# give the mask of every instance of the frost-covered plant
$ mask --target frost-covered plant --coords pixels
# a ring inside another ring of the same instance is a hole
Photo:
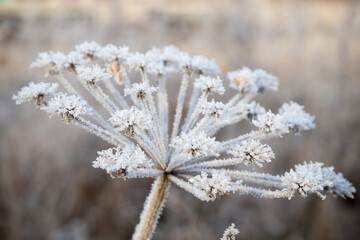
[[[304,111],[304,107],[294,102],[286,103],[275,113],[268,111],[253,100],[255,96],[268,90],[275,91],[279,88],[277,78],[260,69],[252,70],[245,68],[227,74],[231,87],[236,91],[233,97],[225,102],[215,101],[214,97],[225,93],[223,82],[218,75],[220,70],[214,61],[201,56],[191,56],[170,45],[162,49],[154,48],[145,53],[131,53],[127,47],[119,47],[112,45],[101,46],[94,42],[86,42],[75,47],[75,51],[65,54],[57,52],[41,53],[31,66],[43,68],[47,77],[53,76],[62,86],[65,92],[58,92],[58,83],[32,83],[18,92],[13,98],[17,104],[31,102],[52,116],[57,116],[68,124],[75,124],[109,142],[113,147],[99,152],[92,167],[104,169],[112,178],[127,178],[149,177],[155,179],[132,239],[150,239],[162,210],[171,182],[184,189],[203,201],[212,201],[222,195],[232,193],[246,194],[267,198],[291,198],[297,195],[304,197],[313,192],[324,199],[326,193],[352,198],[356,188],[339,173],[335,173],[333,167],[325,167],[320,163],[303,163],[280,176],[252,171],[255,167],[261,167],[275,157],[272,149],[260,140],[276,137],[292,132],[299,135],[301,131],[314,129],[314,117]],[[249,133],[224,141],[218,141],[215,136],[220,129],[247,119],[255,128]],[[170,118],[166,81],[171,81],[175,84],[176,74],[182,74],[175,110],[175,115]],[[97,110],[86,101],[84,96],[73,87],[69,79],[81,82],[81,84],[103,108]],[[225,233],[223,239],[233,239],[237,231],[232,225]],[[140,80],[131,82],[127,74],[132,71],[138,72]],[[238,170],[234,167],[243,164],[251,167],[250,171]],[[185,102],[190,82],[193,88],[190,98]],[[183,107],[187,106],[186,115]]]

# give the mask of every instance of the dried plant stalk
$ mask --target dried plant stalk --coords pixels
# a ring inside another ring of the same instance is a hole
[[[140,221],[136,227],[135,232],[132,239],[135,240],[142,240],[151,239],[152,233],[153,233],[160,215],[165,202],[165,199],[168,192],[169,186],[169,181],[166,175],[160,175],[154,182],[151,190],[145,202],[143,210],[140,217]]]

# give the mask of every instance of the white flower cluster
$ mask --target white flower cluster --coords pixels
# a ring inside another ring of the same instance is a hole
[[[238,234],[239,234],[239,230],[235,228],[235,224],[233,222],[225,231],[222,238],[219,239],[222,240],[235,240],[235,236]]]
[[[198,175],[188,180],[194,185],[194,186],[206,192],[207,196],[207,201],[211,200],[214,201],[218,195],[219,196],[226,194],[230,192],[235,192],[240,185],[242,181],[233,182],[229,176],[227,176],[225,172],[222,172],[214,171],[210,178],[206,172],[201,172],[201,175]]]
[[[256,120],[253,120],[253,124],[257,127],[264,131],[267,134],[273,134],[276,136],[282,136],[282,134],[287,133],[289,132],[288,127],[285,123],[285,122],[282,116],[278,114],[275,114],[270,111],[267,112],[267,113],[259,115]]]
[[[176,137],[171,145],[171,146],[175,148],[181,155],[185,160],[189,160],[193,158],[197,158],[203,156],[219,156],[218,150],[220,143],[215,140],[215,137],[211,138],[206,136],[205,132],[201,131],[199,132],[194,132],[186,133],[182,132],[180,136]]]
[[[144,82],[142,83],[136,83],[132,84],[131,88],[125,88],[124,90],[125,96],[131,95],[137,99],[144,99],[147,97],[145,96],[150,96],[150,95],[158,90],[158,88],[151,86],[150,85],[148,82]]]
[[[260,167],[274,158],[274,153],[268,145],[262,144],[261,140],[281,136],[286,133],[306,131],[315,127],[314,117],[304,111],[304,107],[294,102],[285,103],[276,115],[260,105],[252,99],[265,90],[277,91],[278,82],[276,77],[259,69],[251,70],[245,67],[227,74],[231,87],[238,91],[228,100],[219,103],[216,93],[222,95],[225,91],[223,82],[218,75],[220,71],[214,60],[199,56],[191,56],[173,46],[168,46],[161,49],[153,48],[145,53],[131,52],[127,46],[118,47],[110,44],[104,47],[94,42],[86,42],[76,46],[76,50],[67,54],[50,52],[40,54],[31,66],[44,68],[47,74],[59,82],[67,93],[56,93],[58,84],[50,83],[31,83],[12,98],[18,103],[31,102],[52,115],[57,115],[67,123],[75,124],[113,145],[113,148],[98,152],[98,157],[93,163],[94,167],[103,169],[113,177],[133,178],[144,177],[151,177],[156,179],[144,206],[144,211],[133,239],[149,239],[164,202],[171,182],[202,200],[206,201],[213,200],[219,196],[233,192],[267,198],[291,198],[297,194],[304,196],[314,193],[322,197],[329,193],[345,197],[353,197],[356,188],[339,173],[335,173],[332,167],[324,168],[320,163],[306,163],[280,176],[250,171],[240,171],[233,167],[242,164]],[[257,128],[250,132],[224,141],[217,140],[216,133],[222,129],[247,119]],[[174,71],[182,75],[179,84],[175,108],[170,105],[175,96],[169,96],[167,82],[172,81],[173,85],[178,83]],[[232,226],[222,239],[233,239],[236,232]],[[87,92],[75,88],[71,81],[80,81]],[[138,74],[140,81],[130,79],[134,74]],[[190,88],[192,91],[190,98],[186,100]],[[96,105],[88,105],[95,100],[99,103]],[[169,114],[173,108],[175,112],[173,116]],[[219,158],[228,154],[230,158]]]
[[[74,95],[68,95],[64,93],[59,93],[59,94],[50,99],[46,106],[42,106],[42,110],[44,110],[50,114],[50,117],[56,115],[62,116],[60,117],[67,122],[69,122],[75,117],[77,117],[81,115],[90,115],[93,113],[91,108],[89,106],[86,101],[79,97]]]
[[[291,199],[295,194],[299,194],[305,198],[309,193],[315,193],[323,199],[327,196],[323,196],[322,192],[327,191],[334,194],[339,195],[343,197],[347,196],[348,197],[353,198],[353,192],[355,192],[355,188],[351,184],[351,183],[344,179],[341,173],[337,174],[334,171],[333,167],[324,168],[322,163],[317,162],[313,163],[314,162],[306,163],[299,165],[295,165],[295,170],[291,169],[290,172],[285,173],[281,180],[282,184],[289,193],[288,199]]]
[[[278,81],[276,77],[268,73],[261,69],[250,70],[249,68],[245,67],[240,70],[229,72],[227,75],[230,81],[230,87],[243,93],[249,93],[255,96],[256,95],[263,92],[267,90],[277,91],[278,87]]]
[[[130,109],[122,110],[115,112],[109,120],[114,126],[116,130],[120,131],[124,131],[125,130],[131,135],[133,135],[133,132],[142,130],[147,129],[150,127],[151,121],[151,116],[133,106]]]
[[[100,168],[106,170],[110,174],[122,176],[126,177],[127,173],[133,171],[141,169],[151,169],[154,163],[149,159],[146,156],[139,146],[131,145],[126,145],[126,147],[122,149],[121,147],[111,148],[98,152],[98,156],[94,162],[93,160],[93,168]]]
[[[199,88],[204,92],[208,94],[212,93],[216,93],[221,95],[224,94],[225,90],[224,86],[223,88],[222,79],[221,81],[219,77],[216,78],[201,76],[200,77],[196,79],[194,85]]]
[[[284,103],[280,109],[279,110],[279,115],[283,117],[284,120],[288,126],[294,133],[298,133],[301,131],[305,130],[309,130],[315,128],[315,124],[313,122],[315,118],[315,117],[304,111],[304,106],[302,106],[294,102],[290,101],[290,103]]]
[[[269,146],[265,144],[261,144],[259,140],[252,140],[248,141],[244,140],[238,145],[236,145],[231,149],[226,152],[228,153],[239,159],[246,165],[250,165],[255,166],[255,164],[260,167],[263,167],[262,163],[265,162],[271,162],[271,159],[275,157],[275,155],[272,150]]]
[[[27,86],[23,87],[18,93],[18,94],[13,96],[13,100],[15,100],[17,105],[26,102],[34,101],[35,102],[37,106],[39,106],[43,105],[43,98],[46,97],[54,95],[59,85],[56,83],[48,83],[40,82],[42,83],[37,83],[29,82],[31,83]]]
[[[99,65],[94,65],[89,67],[85,66],[82,66],[78,68],[77,67],[78,78],[89,86],[92,86],[101,81],[106,81],[110,79],[111,78],[111,74],[107,73],[105,69],[100,67]]]

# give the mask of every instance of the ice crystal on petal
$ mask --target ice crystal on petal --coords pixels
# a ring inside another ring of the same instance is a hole
[[[13,100],[15,100],[16,104],[20,104],[24,102],[28,102],[33,101],[37,104],[35,105],[41,106],[43,103],[43,98],[47,96],[51,96],[54,95],[58,87],[58,83],[46,83],[42,82],[38,83],[29,82],[31,83],[27,86],[22,88],[18,93],[18,94],[13,96]]]
[[[271,133],[275,135],[280,136],[283,134],[289,132],[288,127],[285,123],[283,117],[277,114],[273,114],[270,110],[267,113],[259,115],[256,120],[253,120],[253,124],[257,127],[261,129],[267,134],[271,134]]]
[[[239,234],[239,230],[235,228],[235,224],[233,222],[225,231],[222,238],[219,240],[235,240],[235,235]]]
[[[225,90],[224,86],[223,88],[222,80],[218,77],[216,78],[201,76],[195,80],[194,86],[199,88],[204,92],[208,94],[211,93],[217,93],[221,95],[224,94]]]
[[[201,131],[199,132],[192,132],[186,133],[182,132],[180,136],[176,137],[171,145],[173,147],[187,160],[193,158],[197,158],[201,156],[218,156],[217,150],[220,144],[220,143],[215,140],[215,137],[210,137],[206,136],[205,132]]]
[[[98,156],[94,162],[93,160],[93,168],[99,168],[104,169],[108,174],[119,175],[126,175],[128,172],[139,169],[150,169],[153,165],[152,161],[146,157],[145,153],[143,152],[139,146],[132,145],[128,145],[123,148],[118,147],[114,148],[110,148],[102,151],[98,151]]]
[[[205,172],[201,172],[201,175],[198,175],[188,180],[195,186],[203,191],[205,191],[208,197],[207,201],[211,200],[213,201],[219,196],[221,196],[230,192],[235,192],[241,183],[241,181],[233,182],[229,176],[227,176],[225,172],[215,171],[213,172],[212,173],[210,178],[208,175],[209,174]]]
[[[290,101],[290,103],[284,103],[278,112],[283,118],[285,122],[291,130],[297,133],[304,130],[309,130],[315,128],[315,124],[313,122],[315,118],[315,117],[304,111],[304,106],[302,106],[294,102]]]
[[[272,150],[269,146],[265,144],[261,144],[261,142],[257,140],[252,140],[248,141],[242,141],[241,144],[235,146],[231,149],[226,152],[232,155],[236,158],[242,159],[243,163],[246,165],[251,165],[254,167],[255,164],[260,167],[263,167],[262,163],[265,162],[271,162],[271,159],[275,157],[275,155]]]
[[[68,95],[64,93],[60,93],[52,98],[50,100],[47,104],[47,105],[41,108],[50,114],[50,116],[57,115],[59,115],[64,121],[69,122],[75,117],[77,117],[81,115],[91,115],[92,111],[86,101],[79,97],[74,95]]]
[[[116,111],[109,120],[115,127],[115,129],[119,131],[123,131],[126,130],[127,134],[132,136],[135,130],[138,129],[148,129],[151,123],[151,116],[133,106],[129,109]]]

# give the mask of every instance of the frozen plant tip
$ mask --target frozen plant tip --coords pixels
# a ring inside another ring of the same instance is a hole
[[[235,240],[235,235],[239,234],[239,230],[235,228],[235,224],[233,222],[225,231],[222,238],[219,239],[222,240]]]
[[[17,104],[25,102],[33,103],[40,109],[45,111],[51,116],[57,116],[68,124],[74,124],[110,143],[112,147],[98,152],[98,157],[93,162],[93,167],[102,169],[113,178],[121,178],[126,179],[147,177],[155,179],[145,203],[133,236],[133,240],[144,240],[152,237],[170,188],[171,182],[203,201],[211,201],[231,193],[267,198],[292,198],[296,196],[305,197],[313,193],[324,199],[327,193],[352,198],[355,190],[351,183],[340,173],[335,173],[333,167],[324,167],[322,163],[311,162],[297,165],[292,169],[282,175],[274,175],[256,172],[254,168],[271,162],[275,155],[270,147],[260,141],[292,133],[296,134],[315,128],[314,117],[305,111],[304,107],[294,102],[285,103],[276,114],[254,102],[254,97],[269,90],[278,91],[278,79],[264,70],[244,68],[227,74],[231,86],[236,92],[229,100],[222,102],[215,100],[217,96],[225,93],[224,81],[217,75],[221,72],[214,60],[201,56],[191,56],[173,46],[167,46],[162,49],[154,48],[145,53],[130,52],[128,47],[111,45],[102,46],[94,42],[86,42],[75,47],[75,51],[66,54],[58,52],[41,53],[30,67],[44,68],[46,76],[54,78],[59,83],[33,83],[21,89],[13,98]],[[216,137],[217,131],[247,119],[254,127],[251,132],[220,142]],[[174,76],[181,75],[174,116],[169,116],[169,96],[167,92],[167,83],[177,84]],[[224,232],[223,240],[233,240],[238,231],[233,224]],[[237,170],[238,165],[250,166],[249,170]],[[137,78],[129,79],[129,72],[137,72]],[[94,99],[99,103],[97,109],[89,103]],[[82,86],[89,94],[73,87]],[[82,84],[71,84],[75,80]],[[188,94],[190,85],[193,91]]]

